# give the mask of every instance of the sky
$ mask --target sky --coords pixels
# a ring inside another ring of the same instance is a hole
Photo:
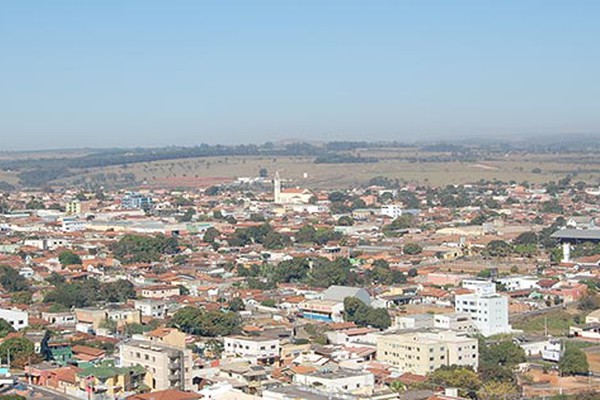
[[[91,2],[74,1],[8,0],[0,2],[0,150],[16,150],[91,147],[147,147],[177,145],[252,143],[290,139],[319,140],[384,140],[449,139],[459,137],[507,138],[541,134],[600,133],[600,22],[600,2],[571,0],[437,1],[334,0],[270,1],[253,0],[205,1],[106,0]]]

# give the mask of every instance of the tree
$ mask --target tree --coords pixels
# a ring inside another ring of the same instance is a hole
[[[471,392],[475,392],[481,387],[481,382],[475,371],[468,367],[454,365],[450,366],[443,366],[434,371],[427,376],[427,382],[435,386],[460,388],[460,392],[463,396],[467,395]]]
[[[421,253],[423,249],[419,244],[415,243],[407,243],[404,247],[403,251],[405,254],[412,255],[420,254]]]
[[[34,343],[25,338],[18,337],[5,340],[0,346],[0,357],[4,360],[10,359],[11,365],[21,368],[29,364],[29,359],[36,363],[38,359],[35,352]]]
[[[414,226],[414,217],[410,214],[405,214],[395,219],[389,224],[383,227],[383,233],[387,236],[398,236],[399,232],[405,230]]]
[[[59,261],[63,267],[68,265],[72,265],[76,264],[79,265],[83,264],[81,259],[78,255],[71,251],[66,250],[60,253],[58,259],[59,257]]]
[[[0,338],[4,338],[5,337],[10,333],[15,332],[15,330],[10,323],[9,323],[5,320],[1,318],[0,319]]]
[[[217,229],[213,227],[209,227],[205,232],[202,238],[204,242],[209,243],[214,243],[215,239],[220,235],[220,233]]]
[[[514,239],[513,243],[516,245],[537,245],[539,240],[538,235],[534,232],[524,232]]]
[[[341,216],[337,221],[337,225],[340,226],[350,226],[354,225],[354,221],[352,217],[348,216]]]
[[[589,365],[585,353],[580,349],[569,343],[567,343],[565,351],[559,361],[559,370],[562,375],[576,375],[587,374],[589,371]]]
[[[205,311],[193,307],[187,306],[176,312],[171,321],[170,325],[179,329],[186,333],[203,336],[213,337],[229,335],[238,331],[240,326],[240,320],[238,315],[234,312],[212,311]]]
[[[577,306],[579,310],[586,311],[591,311],[600,308],[600,295],[594,294],[589,294],[581,298]]]
[[[479,347],[480,353],[480,362],[485,363],[502,366],[513,367],[520,363],[526,362],[526,356],[524,350],[510,340],[506,340],[488,346],[482,340]]]
[[[418,274],[418,272],[416,268],[410,268],[407,273],[408,276],[412,278],[412,277],[416,277]]]
[[[308,224],[303,226],[298,230],[294,236],[295,241],[298,243],[313,243],[315,240],[316,234],[316,230],[312,225]]]
[[[61,275],[56,272],[53,272],[44,280],[54,286],[57,286],[61,284],[65,283],[66,280],[64,276]]]
[[[159,261],[162,255],[172,255],[178,253],[179,249],[177,239],[171,236],[166,236],[161,234],[154,236],[133,235],[129,234],[122,237],[118,242],[114,243],[110,246],[116,258],[127,264],[143,262],[152,262]]]
[[[376,309],[367,305],[360,300],[354,297],[348,297],[344,299],[344,309],[347,321],[354,322],[360,326],[371,326],[378,329],[387,329],[391,324],[391,319],[386,309],[382,308]]]
[[[178,217],[177,220],[180,222],[190,222],[195,214],[195,212],[192,208],[188,208],[184,213],[184,214]]]
[[[245,310],[245,305],[242,299],[238,297],[236,297],[230,301],[228,306],[229,310],[233,312],[237,312]]]
[[[484,383],[480,390],[477,393],[477,398],[480,400],[517,400],[521,398],[519,391],[517,386],[510,382],[491,381]]]
[[[9,292],[16,292],[27,291],[29,288],[29,284],[26,279],[17,272],[17,270],[7,266],[0,266],[0,283],[5,290]]]
[[[487,244],[485,249],[484,254],[491,257],[507,257],[513,253],[513,247],[508,243],[502,240],[493,240]]]

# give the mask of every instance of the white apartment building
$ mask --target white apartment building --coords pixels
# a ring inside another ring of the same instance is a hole
[[[474,293],[458,295],[455,298],[455,312],[469,315],[474,324],[481,334],[487,337],[497,334],[510,333],[512,329],[508,322],[508,298],[497,293],[493,282],[477,280],[464,280],[463,287],[474,291]]]
[[[165,318],[167,314],[167,309],[166,302],[161,300],[153,299],[136,299],[134,302],[134,309],[140,311],[142,316],[146,316],[154,318]]]
[[[279,340],[271,338],[258,336],[254,337],[233,336],[224,338],[224,355],[227,356],[244,357],[254,364],[260,363],[263,364],[272,364],[279,359],[280,351],[280,347]]]
[[[440,331],[438,332],[413,332],[401,334],[380,335],[377,340],[377,360],[389,363],[397,368],[403,373],[409,372],[420,375],[425,375],[443,366],[454,365],[468,366],[477,369],[478,365],[478,343],[477,339],[467,337],[465,334],[461,334],[451,331]]]
[[[28,325],[28,316],[27,312],[22,311],[18,310],[6,309],[0,309],[0,317],[6,321],[16,330],[20,330],[26,328]]]
[[[402,214],[402,205],[400,204],[391,204],[387,205],[383,205],[380,210],[381,215],[390,217],[394,219],[400,217]]]

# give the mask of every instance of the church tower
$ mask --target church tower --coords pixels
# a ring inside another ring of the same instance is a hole
[[[277,172],[276,170],[274,181],[273,180],[274,188],[274,203],[277,204],[281,204],[281,181],[278,170]]]

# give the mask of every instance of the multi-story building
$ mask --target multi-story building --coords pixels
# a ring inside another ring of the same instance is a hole
[[[148,333],[144,338],[131,340],[124,342],[120,345],[120,366],[125,367],[138,365],[143,366],[148,373],[145,383],[153,390],[177,389],[184,390],[192,390],[192,371],[193,363],[191,350],[185,348],[185,335],[175,329],[159,329]]]
[[[387,205],[383,205],[380,210],[381,215],[390,217],[394,219],[399,217],[402,216],[402,205],[400,204],[391,204]]]
[[[497,293],[493,282],[474,280],[465,280],[462,287],[475,291],[473,293],[457,295],[455,298],[455,308],[456,312],[466,314],[470,316],[474,324],[482,335],[487,336],[511,332],[511,327],[508,322],[508,298]]]
[[[254,337],[233,336],[224,338],[224,354],[234,356],[247,358],[252,364],[273,364],[279,359],[280,353],[280,347],[279,340],[271,338],[258,336]]]
[[[377,359],[391,364],[403,372],[408,372],[421,375],[425,375],[443,366],[454,365],[470,366],[476,369],[478,365],[478,341],[463,334],[459,334],[452,331],[442,331],[438,332],[413,332],[401,334],[381,335],[377,338]]]
[[[136,299],[134,302],[134,308],[140,311],[142,316],[146,316],[154,318],[162,318],[166,317],[167,311],[167,306],[165,301],[156,299]]]
[[[20,330],[26,328],[29,320],[27,312],[22,311],[18,310],[6,309],[0,309],[0,318],[5,320],[7,322],[16,330]]]
[[[124,196],[122,197],[121,202],[121,207],[125,209],[144,209],[148,208],[152,206],[152,198],[147,196],[142,195],[141,193],[133,192],[126,192]]]
[[[156,299],[166,299],[171,297],[180,295],[180,290],[179,286],[171,285],[153,285],[151,286],[143,287],[140,289],[138,289],[138,292],[142,297]]]

